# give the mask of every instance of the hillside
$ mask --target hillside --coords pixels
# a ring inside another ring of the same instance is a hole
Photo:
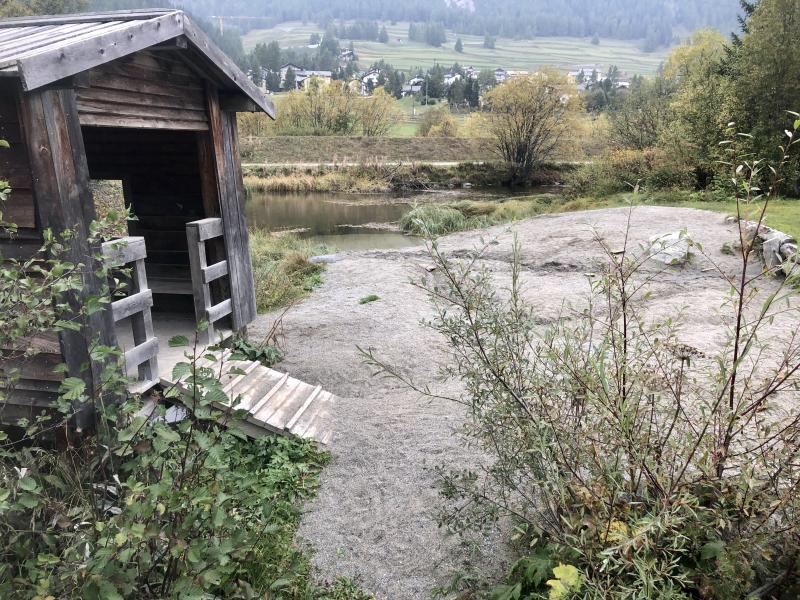
[[[200,14],[213,15],[259,17],[259,21],[243,20],[238,23],[244,28],[274,26],[282,22],[296,20],[326,23],[335,20],[367,19],[393,22],[406,21],[437,21],[460,33],[500,35],[510,37],[532,38],[536,36],[556,36],[579,37],[597,35],[622,39],[647,39],[656,44],[669,44],[676,32],[685,32],[704,27],[714,27],[725,32],[735,29],[738,0],[564,0],[557,2],[545,0],[261,0],[184,0],[184,5]]]
[[[421,43],[408,40],[408,23],[399,22],[394,25],[387,25],[389,44],[360,40],[353,42],[361,64],[366,66],[382,59],[398,69],[428,68],[436,62],[449,66],[456,62],[481,68],[495,68],[499,66],[510,69],[533,70],[544,64],[563,67],[579,64],[617,65],[620,69],[631,74],[653,74],[666,56],[666,50],[644,53],[635,41],[602,39],[599,45],[592,45],[589,38],[546,37],[529,40],[517,40],[501,37],[496,40],[494,49],[483,48],[483,37],[470,35],[457,35],[448,30],[446,43],[437,48]],[[284,22],[273,28],[252,30],[244,36],[243,42],[246,50],[252,49],[256,44],[276,41],[284,48],[307,45],[311,33],[322,33],[321,27],[311,22]],[[455,53],[454,46],[457,37],[462,38],[464,53]]]

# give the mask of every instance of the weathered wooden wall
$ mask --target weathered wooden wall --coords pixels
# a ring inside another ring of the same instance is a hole
[[[87,87],[80,87],[77,91],[78,108],[82,125],[157,129],[204,131],[209,128],[205,102],[204,82],[173,51],[143,51],[98,67],[87,72]]]
[[[7,257],[18,258],[30,258],[40,246],[41,237],[37,231],[36,211],[32,187],[32,177],[27,144],[23,133],[19,111],[19,99],[20,87],[17,81],[1,81],[0,86],[0,138],[10,143],[10,148],[0,148],[0,179],[8,181],[13,189],[6,203],[2,208],[4,221],[14,223],[20,228],[14,236],[0,230],[0,254]]]

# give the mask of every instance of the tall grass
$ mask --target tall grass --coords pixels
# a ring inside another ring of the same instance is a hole
[[[466,200],[448,204],[429,204],[416,206],[399,220],[399,227],[405,232],[416,235],[441,235],[454,232],[480,228],[510,222],[553,211],[563,201],[562,197],[555,194],[542,194],[537,196],[501,201],[478,201]]]
[[[326,247],[317,245],[291,234],[272,233],[257,227],[250,230],[251,253],[258,313],[268,312],[288,305],[308,295],[322,280],[323,266],[309,261],[311,256],[329,251]]]

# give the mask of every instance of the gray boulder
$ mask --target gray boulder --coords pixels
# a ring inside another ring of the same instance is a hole
[[[689,259],[691,254],[690,250],[692,243],[685,231],[677,231],[673,232],[654,236],[649,239],[645,250],[651,254],[651,259],[664,265],[677,266],[685,264]]]

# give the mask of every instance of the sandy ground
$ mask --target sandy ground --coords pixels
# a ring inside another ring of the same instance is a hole
[[[286,360],[278,367],[310,383],[319,383],[340,397],[333,423],[332,464],[324,471],[319,497],[309,505],[298,535],[314,547],[314,560],[323,577],[351,576],[367,591],[384,600],[426,599],[468,561],[496,571],[507,555],[498,535],[488,537],[473,547],[437,527],[435,512],[440,503],[430,467],[441,464],[457,467],[477,460],[451,432],[464,419],[461,407],[451,402],[426,400],[391,380],[373,377],[355,347],[373,347],[387,361],[399,366],[421,383],[444,389],[436,380],[437,364],[448,359],[444,341],[419,322],[432,314],[425,295],[408,282],[426,276],[429,259],[424,248],[342,254],[329,264],[322,286],[284,318]],[[506,226],[443,237],[441,247],[449,253],[460,255],[491,239],[485,262],[500,283],[508,282],[513,234],[521,241],[525,293],[544,323],[558,315],[564,302],[580,302],[588,287],[586,275],[598,271],[599,252],[593,237],[596,230],[615,248],[622,247],[628,209],[615,209],[539,217]],[[696,256],[687,266],[662,273],[653,287],[656,314],[686,308],[685,341],[702,349],[715,346],[714,326],[727,289],[704,256]],[[652,236],[685,228],[694,240],[701,242],[710,258],[731,272],[737,261],[721,252],[722,245],[735,239],[736,226],[726,223],[722,215],[691,209],[644,207],[634,210],[630,235],[634,246]],[[265,315],[250,330],[254,340],[269,327],[275,315]],[[373,293],[381,300],[361,305],[358,300]]]

